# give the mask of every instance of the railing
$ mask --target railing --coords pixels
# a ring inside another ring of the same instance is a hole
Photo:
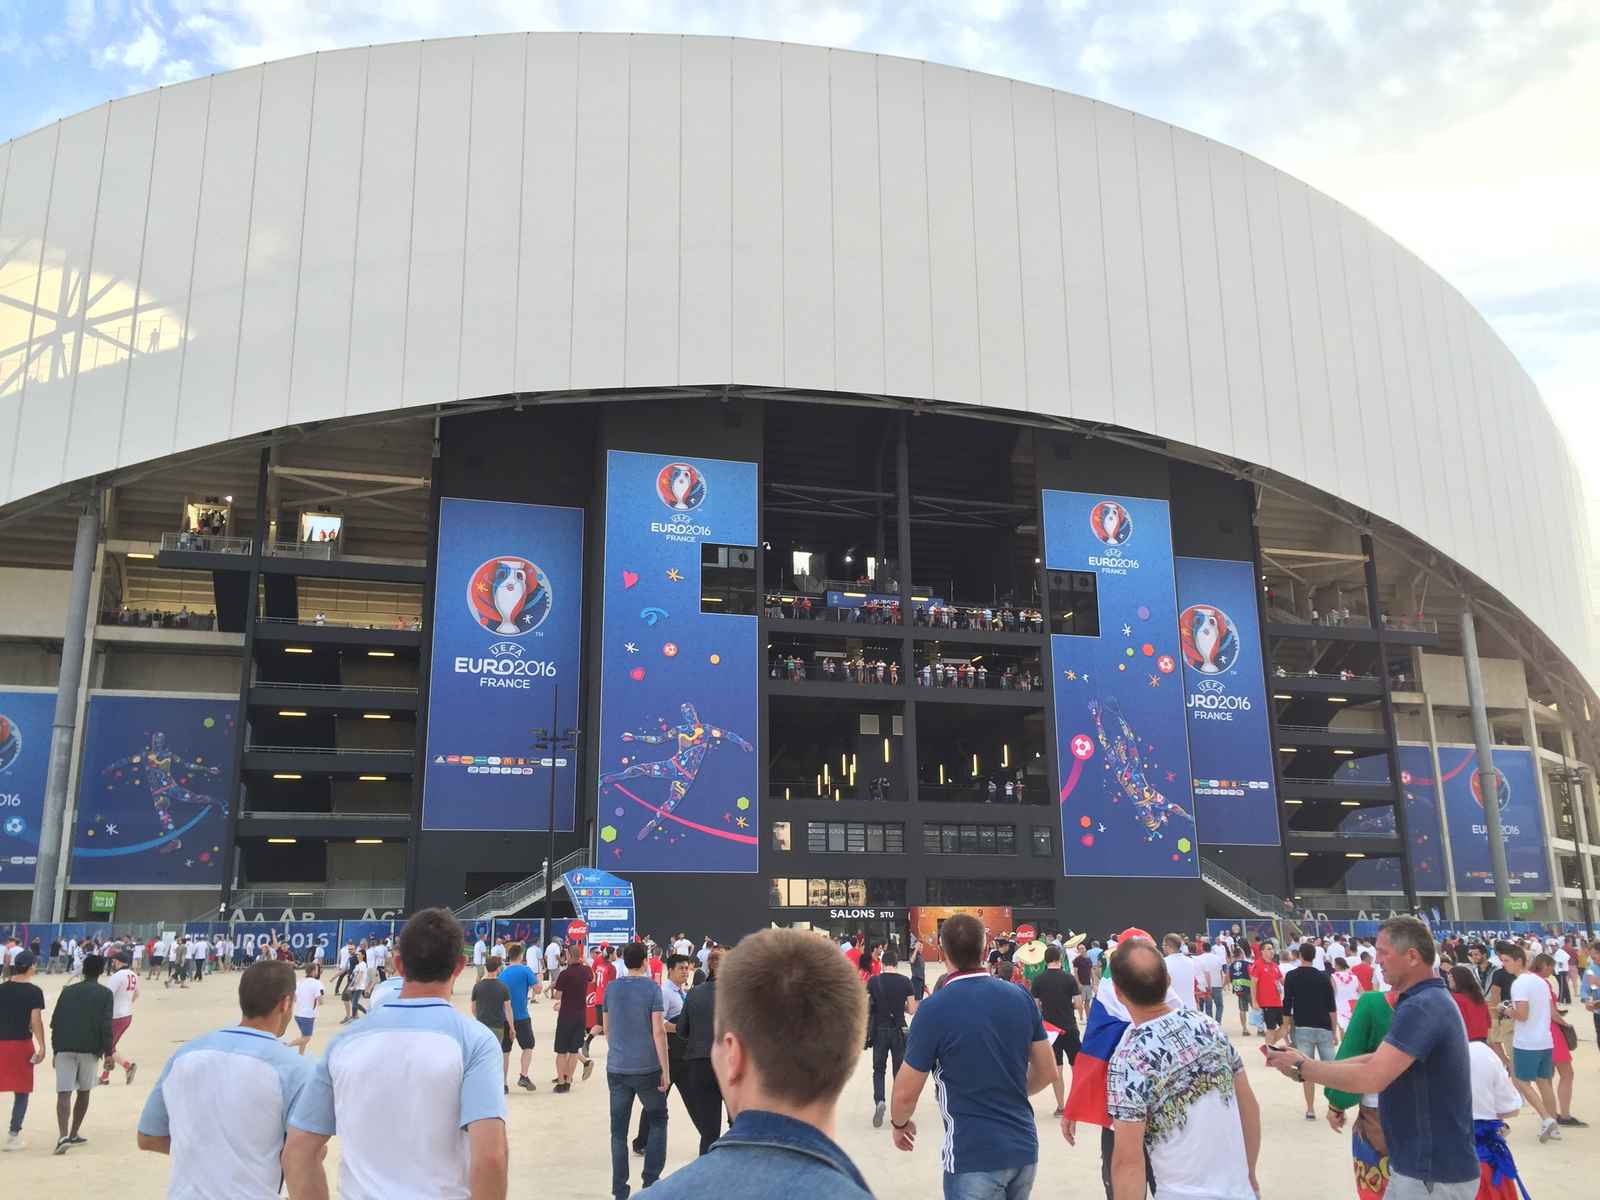
[[[1348,779],[1332,779],[1284,776],[1281,781],[1284,786],[1289,787],[1340,789],[1351,788],[1377,790],[1388,790],[1392,786],[1389,780],[1375,781]]]
[[[1354,735],[1358,736],[1383,735],[1384,731],[1379,728],[1334,728],[1327,726],[1280,723],[1277,727],[1280,733],[1324,734],[1334,736]]]
[[[514,912],[544,897],[547,891],[546,870],[542,868],[537,872],[522,880],[501,886],[454,910],[454,915],[463,923],[485,919]],[[567,872],[589,865],[589,853],[586,847],[569,854],[556,862],[549,872],[555,886],[560,886],[560,879]]]
[[[1203,880],[1227,894],[1259,917],[1282,917],[1292,912],[1292,907],[1281,898],[1257,889],[1208,858],[1200,856],[1200,873]]]
[[[828,606],[823,598],[806,596],[786,597],[768,595],[765,604],[765,615],[770,619],[804,620],[842,624],[900,625],[900,612],[898,601],[887,605],[862,606],[858,607]]]
[[[1413,618],[1389,616],[1380,617],[1382,623],[1386,628],[1394,630],[1438,634],[1438,624],[1436,620],[1417,617]]]
[[[1013,605],[989,606],[948,605],[938,607],[926,606],[914,609],[914,625],[921,627],[976,632],[1002,632],[1032,634],[1044,633],[1043,614],[1037,610]]]
[[[997,779],[991,792],[988,784],[982,780],[963,784],[941,784],[919,781],[917,789],[919,803],[1014,804],[1044,805],[1048,800],[1048,790],[1044,788],[1029,788],[1011,781],[1012,791],[1008,796],[1005,790],[1006,783]]]
[[[1307,671],[1291,670],[1276,666],[1272,672],[1272,677],[1278,679],[1318,679],[1334,682],[1378,682],[1377,675],[1355,673],[1347,670],[1318,672],[1314,670]]]
[[[246,753],[312,756],[339,756],[358,757],[365,756],[412,757],[414,752],[413,748],[348,748],[260,745],[252,744],[245,747]]]
[[[280,625],[348,628],[353,629],[406,631],[413,632],[421,630],[421,621],[419,617],[407,617],[397,614],[398,624],[365,622],[349,620],[332,619],[322,615],[306,617],[260,617],[259,622]]]
[[[1042,688],[1042,678],[1035,668],[1021,673],[994,671],[983,668],[966,668],[946,667],[942,670],[932,666],[924,666],[918,670],[915,681],[918,686],[937,689],[997,690],[1023,692],[1031,692]]]
[[[810,682],[866,685],[899,686],[900,676],[898,663],[878,660],[843,662],[830,672],[823,664],[808,664],[797,660],[776,659],[769,661],[769,678],[792,682]],[[837,661],[828,659],[824,663]]]
[[[247,809],[243,814],[253,820],[265,821],[278,820],[289,822],[324,821],[341,821],[358,823],[408,821],[411,817],[409,811],[360,812],[343,810],[319,811],[291,811]]]
[[[232,554],[250,554],[254,540],[247,537],[235,537],[179,532],[164,532],[161,537],[160,548],[164,551],[181,551]]]
[[[248,909],[271,910],[365,909],[398,911],[404,907],[405,893],[404,885],[375,885],[368,887],[342,887],[299,890],[249,890],[234,892],[230,907]]]
[[[251,682],[254,687],[315,692],[327,694],[339,694],[359,692],[410,695],[417,695],[418,689],[414,686],[396,686],[328,684],[265,680],[257,678]]]
[[[277,557],[293,557],[305,559],[330,560],[334,557],[335,542],[328,541],[320,542],[277,541],[266,543],[265,553]]]
[[[122,608],[103,610],[99,616],[99,625],[104,626],[161,629],[179,631],[214,631],[216,627],[216,614],[209,612],[197,612]]]

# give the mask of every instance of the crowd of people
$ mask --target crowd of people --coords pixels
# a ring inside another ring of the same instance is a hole
[[[1028,692],[1042,687],[1042,677],[1036,666],[1019,669],[1014,665],[1007,665],[1001,670],[992,671],[981,662],[940,660],[935,662],[925,663],[918,669],[917,681],[920,686],[927,687],[1013,690]]]
[[[138,1119],[138,1147],[171,1156],[171,1196],[269,1196],[284,1182],[291,1200],[326,1197],[325,1147],[339,1137],[341,1196],[505,1197],[508,1177],[507,1104],[512,1087],[537,1092],[533,1005],[555,1007],[551,1091],[566,1096],[606,1067],[612,1196],[628,1197],[637,1157],[640,1186],[667,1200],[737,1189],[741,1198],[870,1197],[869,1185],[837,1140],[840,1094],[868,1047],[874,1088],[869,1120],[902,1152],[918,1152],[918,1114],[932,1082],[945,1198],[1026,1200],[1038,1181],[1040,1136],[1030,1097],[1051,1089],[1060,1136],[1070,1143],[1097,1126],[1106,1200],[1139,1200],[1146,1194],[1256,1200],[1261,1106],[1224,1023],[1235,1009],[1239,1035],[1300,1089],[1307,1119],[1349,1134],[1357,1199],[1514,1200],[1519,1182],[1506,1124],[1525,1106],[1537,1113],[1540,1144],[1586,1124],[1572,1113],[1573,1002],[1591,1011],[1600,1040],[1600,945],[1537,938],[1437,941],[1417,918],[1391,917],[1371,940],[1316,936],[1282,945],[1235,930],[1212,939],[1129,928],[1109,939],[993,933],[964,912],[945,918],[933,945],[910,944],[905,962],[892,942],[771,928],[727,948],[680,934],[613,947],[468,936],[445,909],[415,914],[396,937],[345,943],[335,955],[347,1026],[320,1058],[306,1054],[325,995],[317,956],[298,966],[275,936],[250,942],[242,963],[225,936],[72,944],[53,957],[79,977],[60,992],[47,1024],[36,949],[8,942],[0,991],[0,1090],[15,1094],[6,1150],[19,1150],[36,1065],[54,1055],[59,1155],[82,1143],[91,1092],[119,1069],[130,1086],[139,1068],[118,1052],[138,998],[140,958],[154,973],[178,961],[180,982],[238,966],[239,1024],[184,1043],[165,1064]],[[698,1134],[699,1158],[666,1176],[666,1137],[674,1088]],[[452,1004],[461,973],[472,972],[468,1013]],[[930,958],[944,969],[929,989]]]
[[[865,655],[843,656],[819,656],[819,661],[811,663],[793,654],[772,657],[769,666],[770,678],[799,682],[814,681],[898,686],[900,679],[899,663]]]
[[[980,607],[928,603],[913,605],[913,624],[920,627],[984,632],[1043,633],[1044,625],[1042,612],[1038,609],[1009,605]],[[855,605],[828,604],[825,598],[800,594],[791,596],[767,595],[764,614],[771,619],[819,620],[872,625],[900,625],[902,621],[901,603],[893,599],[868,598]]]

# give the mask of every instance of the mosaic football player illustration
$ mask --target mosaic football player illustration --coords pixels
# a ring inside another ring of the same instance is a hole
[[[1152,842],[1165,836],[1165,828],[1171,819],[1178,818],[1192,823],[1193,817],[1181,806],[1167,799],[1146,777],[1138,738],[1127,721],[1115,699],[1104,701],[1091,701],[1089,707],[1094,720],[1097,740],[1106,754],[1119,789],[1132,803],[1135,817],[1143,829],[1145,841]]]
[[[707,754],[710,750],[732,744],[747,753],[753,753],[754,745],[732,731],[708,724],[701,720],[693,704],[685,702],[679,707],[683,722],[675,726],[662,725],[659,732],[622,732],[621,741],[676,746],[675,752],[666,759],[634,763],[621,770],[601,775],[600,784],[605,786],[636,778],[670,779],[668,795],[657,814],[652,817],[639,832],[638,838],[642,841],[664,823],[693,786]]]
[[[225,801],[191,789],[187,784],[198,778],[217,780],[221,775],[220,768],[180,758],[169,748],[163,731],[152,734],[149,746],[134,755],[116,760],[102,770],[102,777],[127,768],[141,768],[164,836],[171,839],[162,844],[158,852],[162,854],[173,853],[182,848],[182,839],[173,835],[176,825],[173,810],[175,803],[198,808],[215,806],[221,815],[226,816],[229,809]]]

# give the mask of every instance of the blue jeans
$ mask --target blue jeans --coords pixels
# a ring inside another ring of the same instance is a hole
[[[1029,1200],[1037,1167],[1036,1163],[1021,1167],[1001,1170],[948,1173],[943,1175],[943,1200]]]
[[[1223,988],[1219,986],[1210,989],[1211,1001],[1211,1016],[1220,1024],[1223,1018]]]
[[[640,1187],[647,1188],[659,1178],[663,1170],[666,1150],[668,1113],[665,1093],[659,1090],[661,1072],[657,1070],[638,1074],[608,1073],[612,1170],[612,1192],[616,1200],[625,1200],[629,1195],[629,1127],[633,1101],[636,1096],[649,1119]]]

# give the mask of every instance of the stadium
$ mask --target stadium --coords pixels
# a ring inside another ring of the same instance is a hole
[[[173,921],[222,916],[383,917],[441,903],[478,919],[575,911],[555,875],[591,867],[629,881],[642,928],[735,936],[773,923],[901,938],[921,912],[979,906],[1040,928],[1168,927],[1175,912],[1226,918],[1418,908],[1466,922],[1497,918],[1467,675],[1480,675],[1515,905],[1538,922],[1591,921],[1600,840],[1588,532],[1573,453],[1513,355],[1451,284],[1353,211],[1240,151],[1112,105],[964,70],[869,54],[723,38],[529,34],[376,46],[294,58],[117,99],[0,146],[0,921]]]

